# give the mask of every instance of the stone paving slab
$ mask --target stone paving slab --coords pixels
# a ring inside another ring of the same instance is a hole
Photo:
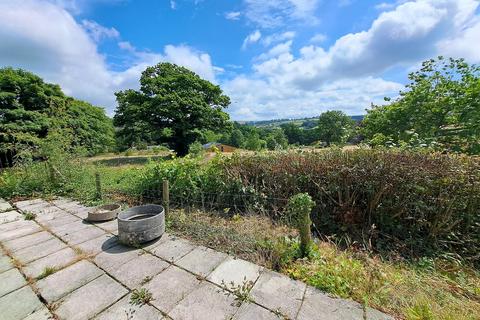
[[[170,264],[154,256],[147,253],[144,253],[136,258],[129,261],[122,265],[118,268],[111,272],[110,275],[131,289],[138,287],[149,281],[154,276],[170,266]]]
[[[56,209],[56,211],[51,210],[53,211],[43,214],[38,214],[35,219],[35,221],[36,221],[43,225],[46,225],[47,222],[52,220],[54,219],[58,219],[66,217],[70,215],[70,214],[60,209],[55,207]]]
[[[4,199],[0,198],[0,212],[3,212],[12,210],[12,206],[6,201]]]
[[[11,262],[11,258],[5,255],[1,255],[0,257],[0,273],[2,273],[13,268],[13,266]],[[1,254],[1,251],[0,253]]]
[[[235,320],[284,320],[284,317],[274,313],[262,307],[252,303],[247,302],[242,304],[240,308],[232,319]]]
[[[41,231],[36,233],[28,235],[18,238],[3,242],[3,245],[8,249],[13,252],[33,245],[41,243],[54,238],[52,234],[46,231]]]
[[[231,285],[232,281],[235,285],[242,285],[246,281],[252,281],[254,284],[263,269],[263,268],[250,262],[240,259],[236,259],[229,257],[219,265],[207,278],[210,281],[216,284],[221,286],[226,285],[229,290],[233,286]]]
[[[88,212],[93,209],[92,208],[88,208],[83,207],[76,209],[73,210],[69,209],[69,213],[70,213],[82,219],[87,219],[88,215]]]
[[[48,203],[41,199],[34,199],[32,200],[27,200],[15,202],[14,205],[19,208],[23,208],[39,204]]]
[[[53,238],[44,242],[19,250],[15,252],[15,258],[19,260],[21,263],[26,264],[37,259],[44,257],[50,254],[65,248],[68,247],[64,243],[57,239]]]
[[[303,303],[296,320],[363,320],[363,307],[356,302],[342,299],[333,298],[322,292],[312,287],[307,287]],[[367,320],[393,320],[394,318],[372,309],[367,310]]]
[[[71,292],[79,288],[105,273],[100,269],[90,262],[84,260],[76,263],[45,278],[38,281],[37,286],[41,295],[47,302],[51,303],[57,301]]]
[[[156,276],[148,283],[144,287],[148,289],[152,293],[153,299],[151,304],[163,312],[167,313],[177,305],[177,303],[187,296],[192,290],[199,286],[200,282],[195,276],[173,265],[168,268]]]
[[[42,212],[44,210],[51,207],[51,206],[49,203],[45,202],[40,202],[42,203],[31,204],[33,205],[19,207],[17,206],[22,212],[27,213],[25,212],[30,212],[38,214]]]
[[[1,297],[13,291],[14,291],[27,284],[26,280],[24,278],[20,272],[16,269],[14,268],[2,273],[0,273],[0,297]]]
[[[151,306],[146,304],[140,305],[134,305],[130,304],[130,300],[131,294],[130,294],[103,312],[94,319],[99,320],[118,320],[122,319],[135,320],[160,320],[164,319],[162,315],[158,310]]]
[[[178,238],[173,238],[160,243],[158,246],[154,247],[151,251],[154,255],[158,256],[168,261],[173,262],[177,261],[195,248],[193,244],[186,240]]]
[[[138,257],[142,252],[141,250],[133,250],[129,248],[122,245],[118,245],[106,250],[96,256],[94,260],[97,265],[108,272],[112,272],[123,264],[129,261]]]
[[[6,226],[12,227],[12,229],[3,231],[4,230],[0,230],[0,241],[5,241],[9,240],[14,239],[38,232],[43,229],[34,222],[30,221],[21,220],[1,225]],[[20,227],[13,227],[18,225]]]
[[[0,213],[0,224],[4,224],[20,220],[24,220],[24,216],[18,212],[16,211],[10,211],[6,212]]]
[[[202,246],[198,246],[192,251],[176,262],[177,265],[194,273],[203,277],[207,277],[216,267],[228,257],[228,255]]]
[[[53,232],[56,236],[61,237],[87,228],[91,225],[85,223],[81,220],[77,220],[63,225],[59,225],[53,226],[49,228],[51,232]]]
[[[33,278],[35,278],[41,275],[47,267],[58,269],[60,269],[69,264],[73,262],[78,257],[76,253],[72,249],[67,247],[49,255],[34,261],[26,265],[23,269],[26,276]]]
[[[103,230],[99,228],[92,226],[88,226],[88,227],[75,232],[73,232],[63,236],[59,237],[70,245],[74,245],[93,239],[105,234],[106,232]]]
[[[55,312],[59,317],[60,319],[77,320],[81,320],[91,318],[116,302],[120,298],[128,293],[127,289],[126,289],[113,279],[106,275],[102,275],[76,290],[62,299],[59,304],[58,308]]]
[[[288,277],[272,271],[265,271],[260,276],[251,291],[252,298],[259,304],[271,310],[278,311],[289,318],[294,319],[300,308],[306,287],[306,284],[302,282],[293,280]]]
[[[56,226],[60,226],[74,222],[82,221],[81,220],[81,219],[77,217],[70,214],[68,214],[66,215],[61,217],[46,221],[43,223],[41,224],[49,228],[55,227]]]
[[[51,314],[47,307],[44,307],[39,310],[36,311],[25,318],[22,320],[52,320],[54,319]]]
[[[29,286],[25,286],[0,298],[1,320],[16,320],[23,319],[36,311],[41,309],[44,306]]]
[[[228,292],[223,290],[212,284],[204,281],[199,287],[189,294],[175,306],[175,308],[167,314],[174,320],[219,320],[230,319],[238,308],[238,306],[233,295]]]
[[[95,255],[101,252],[109,249],[119,244],[118,238],[110,234],[103,234],[101,236],[76,245],[74,247],[81,249],[85,254]]]
[[[98,227],[109,232],[113,233],[117,233],[118,229],[118,223],[117,219],[113,219],[115,220],[112,220],[104,222],[99,222],[91,223]]]
[[[24,220],[21,220],[17,221],[4,224],[0,224],[0,232],[4,232],[13,230],[29,226],[37,226],[37,225],[34,221]]]

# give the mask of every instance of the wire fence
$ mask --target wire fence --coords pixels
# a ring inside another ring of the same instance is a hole
[[[196,210],[223,215],[256,215],[265,216],[277,220],[288,223],[290,219],[286,213],[286,207],[289,199],[284,197],[274,197],[262,194],[254,193],[208,192],[197,189],[190,191],[192,192],[174,190],[170,191],[167,183],[167,191],[164,184],[163,188],[142,190],[140,194],[134,196],[115,190],[110,190],[103,192],[101,196],[104,200],[108,199],[114,201],[126,203],[130,205],[153,204],[162,204],[172,210],[180,209],[189,212]]]

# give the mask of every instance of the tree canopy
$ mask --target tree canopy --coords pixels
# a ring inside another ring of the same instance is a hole
[[[329,146],[333,143],[341,144],[346,142],[349,136],[352,132],[353,127],[355,122],[351,117],[347,116],[344,112],[336,110],[331,111],[327,111],[321,114],[318,120],[317,133],[318,131],[318,138],[324,142]]]
[[[201,78],[193,72],[183,67],[168,63],[161,63],[147,68],[142,74],[140,81],[140,90],[124,90],[116,93],[118,105],[114,119],[114,123],[119,129],[118,134],[120,142],[124,147],[130,147],[141,141],[149,143],[167,143],[180,155],[188,154],[188,146],[200,138],[205,130],[216,132],[230,129],[229,115],[222,110],[230,104],[230,98],[224,94],[219,86]]]
[[[480,154],[480,67],[476,65],[470,65],[462,59],[456,59],[440,57],[423,62],[421,69],[409,75],[410,82],[397,98],[386,105],[374,105],[365,118],[362,124],[361,132],[372,145],[383,145],[387,144],[413,146],[427,146],[447,151],[464,152],[474,154]]]
[[[94,154],[106,150],[112,146],[113,140],[113,127],[109,118],[105,115],[104,110],[66,96],[58,85],[46,83],[41,78],[34,74],[20,69],[2,68],[0,74],[0,166],[13,165],[14,158],[21,151],[27,149],[34,150],[38,144],[40,139],[44,139],[50,132],[57,131],[64,135],[69,135],[73,136],[72,147],[81,146],[85,148],[89,154]]]

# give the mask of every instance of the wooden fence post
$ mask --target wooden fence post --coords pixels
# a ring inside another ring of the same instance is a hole
[[[99,172],[97,172],[95,173],[96,191],[96,197],[97,199],[101,199],[102,198],[101,181]]]
[[[169,184],[168,180],[163,180],[162,197],[162,203],[164,207],[165,211],[165,214],[168,215],[169,213],[169,203],[170,205],[169,196]]]

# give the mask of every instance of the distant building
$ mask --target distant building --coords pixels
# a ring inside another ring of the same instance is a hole
[[[210,152],[214,152],[215,150],[215,149],[221,152],[233,152],[238,148],[224,144],[215,142],[211,142],[206,144],[205,144],[202,146],[205,151]]]

